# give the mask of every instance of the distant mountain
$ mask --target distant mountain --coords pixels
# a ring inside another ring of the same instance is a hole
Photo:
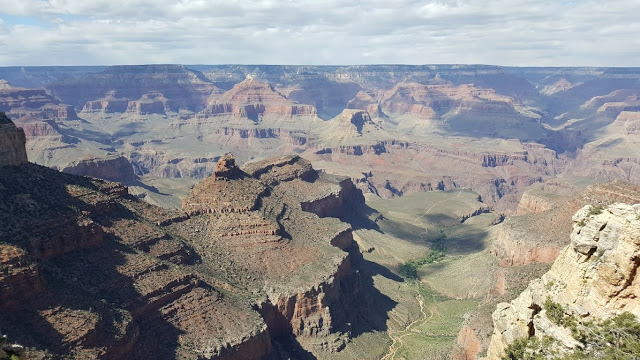
[[[138,66],[1,68],[0,107],[26,132],[29,157],[41,165],[63,167],[84,157],[121,156],[130,161],[138,176],[178,178],[202,178],[212,173],[215,160],[231,150],[240,161],[298,152],[326,171],[350,176],[362,190],[387,198],[417,191],[443,190],[462,187],[472,188],[495,208],[513,212],[525,187],[563,174],[605,181],[620,179],[640,184],[640,171],[636,120],[640,113],[640,68],[515,68],[479,65],[272,66],[260,65],[142,65]]]

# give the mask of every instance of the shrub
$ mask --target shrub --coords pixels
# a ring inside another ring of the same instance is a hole
[[[520,339],[507,346],[503,360],[534,360],[543,359],[580,360],[591,359],[614,360],[635,360],[640,359],[640,324],[635,316],[630,313],[625,313],[612,319],[601,321],[579,323],[574,317],[571,323],[573,337],[581,343],[572,353],[558,354],[557,350],[557,340],[546,336],[541,340],[535,337]],[[557,314],[562,307],[558,304],[548,299],[545,303],[545,310]],[[564,322],[568,322],[565,317]]]
[[[589,215],[598,215],[602,213],[603,209],[604,208],[600,205],[596,205],[598,206],[592,206],[589,211],[588,214]]]
[[[560,304],[552,301],[548,296],[543,305],[544,310],[545,309],[547,317],[551,320],[554,324],[562,326],[564,318],[565,312],[563,308]]]
[[[417,269],[414,265],[409,262],[402,264],[398,267],[398,271],[400,275],[408,279],[417,279],[418,277],[417,273]]]
[[[408,261],[398,267],[398,271],[400,275],[408,279],[417,279],[418,277],[417,270],[420,266],[438,261],[444,258],[445,256],[444,252],[437,250],[430,250],[426,255],[420,258]]]

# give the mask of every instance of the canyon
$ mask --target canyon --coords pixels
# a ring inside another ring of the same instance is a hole
[[[591,291],[603,303],[600,284],[575,279],[571,294],[559,287],[562,272],[590,271],[605,276],[614,288],[632,275],[610,275],[611,265],[593,259],[613,257],[631,270],[634,260],[620,255],[599,226],[623,227],[615,217],[631,215],[640,201],[640,70],[633,68],[519,68],[473,65],[262,66],[256,65],[142,65],[138,66],[0,68],[0,148],[0,305],[12,312],[0,314],[0,328],[27,349],[28,358],[83,358],[347,359],[356,358],[455,359],[501,358],[511,343],[535,336],[560,336],[564,352],[572,342],[543,315],[546,297],[580,316],[562,297]],[[632,308],[635,294],[627,289],[616,308]],[[605,245],[578,239],[577,229],[608,241]],[[416,278],[406,277],[401,268],[413,264]],[[603,208],[604,215],[586,215],[592,207]],[[617,309],[596,318],[619,316]]]
[[[3,272],[0,277],[1,305],[10,311],[0,315],[0,326],[26,347],[27,358],[66,356],[83,359],[162,358],[260,359],[268,356],[285,357],[308,353],[340,351],[349,339],[349,329],[364,325],[357,314],[368,309],[359,299],[368,289],[358,270],[362,258],[353,237],[350,225],[337,219],[333,210],[354,201],[364,203],[360,190],[342,184],[345,179],[320,174],[299,156],[253,164],[250,175],[239,168],[230,154],[220,159],[212,176],[197,185],[181,210],[169,210],[149,205],[128,194],[128,189],[119,183],[68,174],[10,157],[0,167],[0,255]],[[11,148],[24,150],[24,137],[11,137]],[[316,205],[308,212],[299,206],[304,199]],[[279,341],[303,345],[272,348]],[[2,129],[17,130],[9,120]]]
[[[240,162],[295,153],[311,161],[317,169],[349,177],[364,192],[387,198],[415,192],[469,188],[480,194],[487,204],[504,213],[515,213],[519,198],[527,187],[563,175],[600,181],[624,180],[636,184],[640,183],[637,137],[639,73],[634,69],[528,68],[459,65],[387,66],[222,66],[146,65],[140,66],[86,67],[0,69],[0,108],[26,132],[28,157],[37,164],[61,169],[72,165],[84,158],[125,157],[143,183],[158,178],[199,180],[211,175],[218,158],[231,151]],[[130,177],[112,180],[133,181]]]

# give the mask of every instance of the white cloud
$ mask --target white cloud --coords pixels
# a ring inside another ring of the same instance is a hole
[[[635,19],[640,11],[640,0],[578,1],[509,0],[394,0],[325,0],[289,1],[269,0],[93,0],[0,0],[0,47],[0,65],[55,65],[159,63],[260,63],[287,64],[434,63],[481,63],[511,65],[559,65],[638,66],[640,22]]]

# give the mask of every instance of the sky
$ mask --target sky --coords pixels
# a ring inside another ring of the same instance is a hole
[[[420,0],[264,0],[260,1],[236,0],[0,0],[0,66],[149,64],[157,63],[204,64],[307,64],[324,65],[377,64],[489,64],[511,66],[640,66],[640,0],[436,0],[432,1]]]

